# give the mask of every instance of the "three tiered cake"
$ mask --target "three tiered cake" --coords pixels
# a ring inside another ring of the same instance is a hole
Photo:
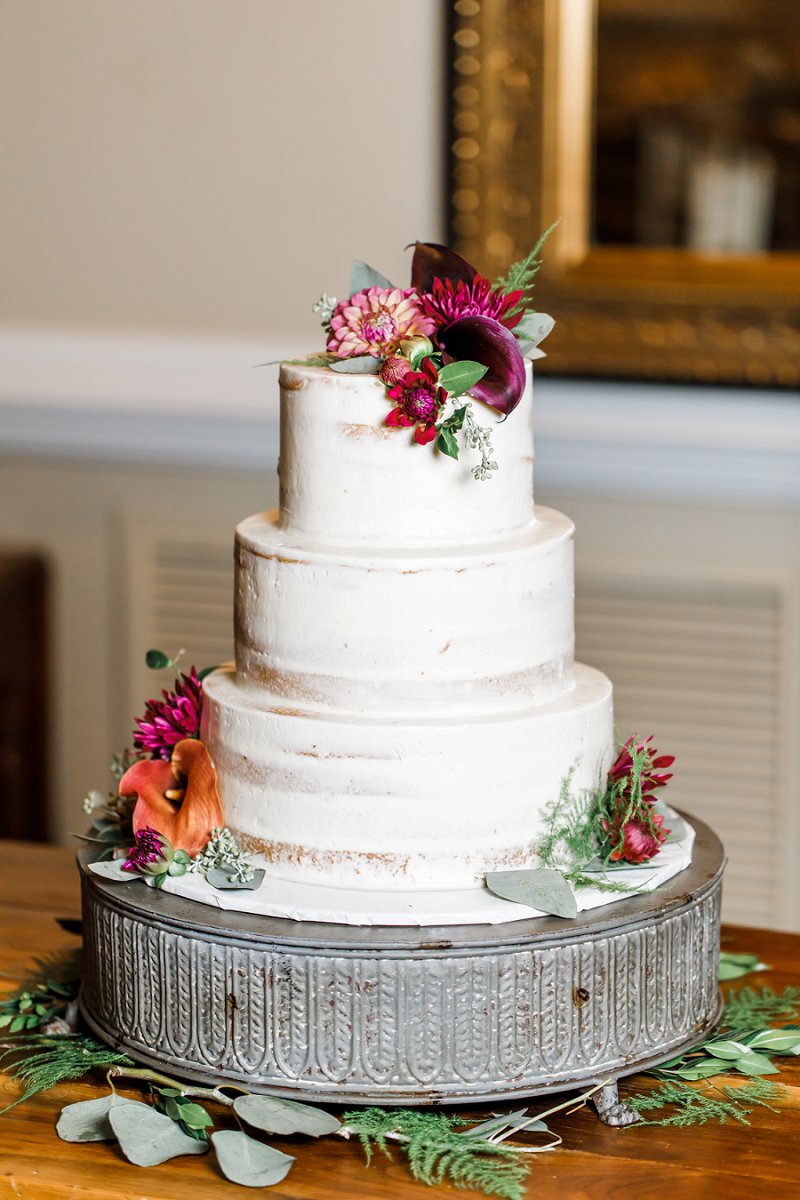
[[[329,368],[285,365],[281,369],[280,509],[244,520],[236,533],[235,668],[215,672],[205,680],[203,736],[215,765],[225,822],[274,877],[363,889],[479,888],[487,872],[533,865],[545,806],[556,798],[567,775],[575,792],[597,789],[610,764],[613,746],[611,685],[604,674],[574,662],[573,524],[560,513],[533,506],[533,401],[529,365],[522,401],[508,422],[489,414],[498,472],[488,481],[475,482],[468,461],[442,461],[442,455],[411,448],[409,433],[386,426],[386,389],[375,375],[340,374]]]

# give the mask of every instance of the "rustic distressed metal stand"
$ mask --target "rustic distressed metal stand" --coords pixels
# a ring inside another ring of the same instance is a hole
[[[720,1016],[717,972],[723,849],[711,830],[693,819],[697,833],[692,866],[654,892],[585,913],[570,922],[548,917],[499,925],[428,928],[349,926],[302,922],[219,911],[137,884],[111,884],[83,868],[84,966],[81,1011],[94,1033],[142,1062],[188,1079],[240,1082],[251,1089],[311,1102],[421,1105],[500,1101],[607,1081],[595,1104],[601,1119],[616,1125],[633,1118],[617,1097],[617,1078],[656,1064],[695,1045]]]

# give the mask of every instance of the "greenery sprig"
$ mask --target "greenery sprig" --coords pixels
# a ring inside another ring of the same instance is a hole
[[[746,1126],[750,1126],[749,1115],[758,1107],[767,1108],[774,1112],[781,1111],[769,1102],[778,1100],[787,1091],[782,1086],[761,1077],[747,1083],[719,1088],[717,1095],[710,1095],[679,1081],[670,1081],[651,1091],[626,1097],[624,1102],[639,1115],[666,1110],[672,1110],[659,1119],[640,1120],[635,1127],[654,1126],[684,1127],[711,1123],[726,1124],[730,1119]]]
[[[548,238],[560,222],[556,221],[543,232],[532,249],[526,256],[510,265],[506,273],[495,280],[494,286],[508,293],[521,290],[522,294],[519,306],[515,311],[523,310],[528,311],[532,310],[535,278],[541,268],[541,252]]]

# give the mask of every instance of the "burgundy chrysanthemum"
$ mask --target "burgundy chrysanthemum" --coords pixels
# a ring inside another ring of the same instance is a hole
[[[149,826],[141,829],[137,832],[135,845],[128,850],[128,856],[123,866],[124,870],[141,874],[157,874],[168,866],[168,859],[164,852],[169,845],[168,841],[155,829]]]
[[[665,769],[673,765],[676,758],[672,755],[659,755],[655,749],[651,750],[649,744],[652,740],[651,735],[634,747],[639,754],[646,754],[641,770],[641,788],[643,799],[652,801],[651,793],[667,784],[672,777],[672,773],[664,773]],[[625,742],[609,772],[609,786],[613,788],[618,795],[629,796],[631,792],[633,759],[630,750],[635,744],[635,737],[631,737]]]
[[[477,274],[470,282],[460,279],[454,284],[451,279],[434,278],[432,291],[420,294],[418,301],[421,312],[435,322],[437,330],[465,316],[483,316],[493,318],[511,330],[519,321],[524,313],[520,305],[522,295],[521,291],[506,293],[499,289],[493,289],[490,280]]]
[[[401,381],[387,391],[388,398],[395,402],[396,407],[390,411],[386,418],[386,424],[390,426],[412,427],[416,425],[414,438],[419,445],[428,444],[436,435],[436,421],[446,401],[446,393],[438,385],[438,371],[429,357],[422,361],[419,371],[408,371]]]
[[[613,823],[606,820],[603,824],[614,848],[608,857],[612,861],[624,861],[634,864],[647,862],[656,855],[671,831],[663,827],[664,815],[649,812],[645,818],[632,818],[621,825],[619,812]]]
[[[146,751],[159,758],[169,760],[175,745],[184,739],[199,737],[202,702],[202,688],[196,670],[193,666],[188,674],[182,674],[176,683],[174,692],[162,691],[162,700],[151,699],[147,703],[144,715],[136,719],[137,729],[133,736],[134,747]]]

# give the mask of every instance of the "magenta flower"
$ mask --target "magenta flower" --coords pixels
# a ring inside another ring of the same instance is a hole
[[[513,309],[519,306],[521,295],[515,292],[505,296],[501,291],[492,291],[491,286],[471,265],[448,248],[436,244],[416,243],[412,266],[412,284],[420,292],[420,303],[426,315],[436,314],[435,338],[446,362],[469,360],[487,366],[487,374],[469,391],[472,395],[507,416],[518,406],[524,392],[526,379],[524,360],[519,344],[507,325],[515,324]]]
[[[451,279],[434,278],[432,291],[420,295],[420,307],[423,313],[433,319],[438,329],[466,316],[482,316],[492,318],[511,330],[519,322],[524,312],[520,305],[522,291],[506,293],[499,289],[493,289],[490,280],[478,274],[470,283],[460,279],[454,284]]]
[[[172,844],[156,830],[148,826],[137,831],[135,845],[129,849],[127,858],[123,866],[124,870],[140,874],[157,875],[166,871],[173,856]]]
[[[430,358],[425,358],[422,363],[419,371],[408,371],[399,383],[388,390],[388,396],[396,405],[385,418],[388,426],[416,427],[413,439],[420,445],[428,444],[436,435],[436,421],[446,401],[446,393],[437,385],[438,372]]]
[[[665,769],[673,765],[675,758],[672,754],[659,756],[656,750],[649,747],[653,735],[651,735],[635,746],[635,736],[630,737],[622,747],[608,774],[609,784],[618,795],[630,797],[632,790],[634,765],[631,751],[632,747],[639,758],[639,773],[642,798],[651,802],[651,793],[667,784],[672,777],[672,773],[664,773]]]
[[[170,760],[173,748],[185,738],[199,738],[202,704],[202,689],[194,666],[188,674],[183,674],[177,679],[174,692],[162,691],[162,700],[151,699],[147,702],[144,716],[135,719],[138,727],[133,736],[134,745],[137,749],[147,751],[154,757]]]
[[[649,812],[641,818],[632,817],[622,824],[619,820],[619,812],[615,821],[604,821],[603,826],[614,848],[609,855],[610,861],[624,861],[634,864],[646,862],[656,855],[671,831],[663,827],[664,815]]]
[[[656,854],[671,831],[662,825],[665,817],[654,812],[655,797],[652,792],[666,785],[673,775],[665,770],[675,761],[672,755],[659,756],[656,750],[650,748],[652,735],[638,743],[634,736],[625,741],[608,773],[607,786],[601,802],[602,815],[600,823],[606,836],[609,861],[645,862]]]
[[[433,331],[434,321],[421,312],[414,289],[401,290],[372,287],[359,292],[338,304],[331,318],[327,349],[341,358],[367,355],[382,358],[395,353],[401,340],[417,335],[427,335]]]

